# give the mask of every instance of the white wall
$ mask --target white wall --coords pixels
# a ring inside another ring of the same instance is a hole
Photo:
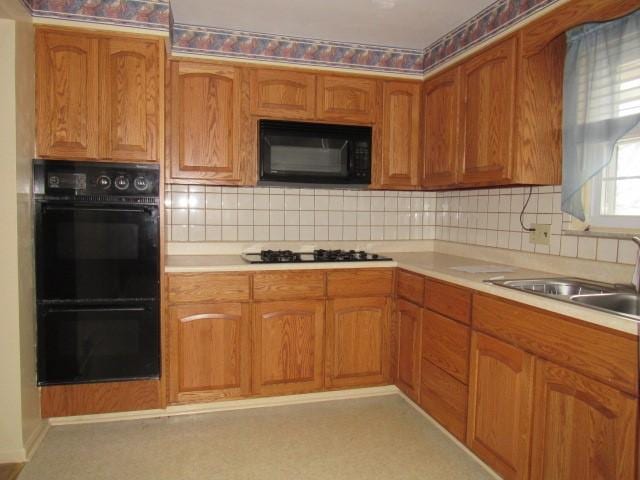
[[[24,460],[30,448],[42,430],[43,423],[40,417],[39,393],[35,383],[35,314],[31,198],[31,160],[34,154],[34,45],[32,19],[19,0],[7,0],[0,5],[0,91],[2,96],[0,114],[0,223],[2,230],[0,237],[0,302],[2,308],[0,315],[0,462]]]

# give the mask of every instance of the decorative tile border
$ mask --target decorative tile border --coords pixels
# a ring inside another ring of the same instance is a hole
[[[153,29],[166,31],[169,27],[170,9],[169,0],[23,0],[31,10],[33,16],[71,20],[95,23],[105,23],[114,25]]]
[[[498,0],[467,21],[432,44],[425,48],[423,64],[425,74],[453,57],[494,36],[536,12],[559,1],[560,0]]]
[[[407,49],[370,45],[336,42],[214,28],[175,24],[172,29],[173,43],[173,51],[177,52],[267,60],[314,65],[362,69],[423,75],[423,52],[416,49]]]
[[[172,38],[172,50],[176,52],[303,64],[415,75],[420,76],[476,45],[494,36],[527,17],[561,0],[498,0],[464,23],[423,50],[329,41],[179,24],[174,25],[169,0],[22,0],[35,16],[163,30],[169,30]]]

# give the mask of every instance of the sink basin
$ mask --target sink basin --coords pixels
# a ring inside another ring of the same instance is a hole
[[[574,302],[587,306],[631,316],[640,318],[640,296],[634,293],[608,293],[596,295],[582,295],[572,296],[570,299]]]
[[[514,289],[522,290],[546,296],[554,297],[558,296],[567,297],[578,295],[601,294],[613,291],[613,287],[608,285],[575,278],[549,278],[545,279],[504,280],[496,281],[491,283]]]

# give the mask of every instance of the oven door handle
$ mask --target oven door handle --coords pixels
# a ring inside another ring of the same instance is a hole
[[[88,312],[105,311],[112,312],[116,312],[120,311],[125,312],[140,312],[148,310],[147,308],[143,307],[101,307],[98,306],[94,307],[47,307],[46,310],[49,313],[67,313]]]
[[[82,206],[71,206],[49,205],[43,205],[43,211],[77,211],[77,210],[93,212],[104,212],[137,213],[146,213],[151,215],[159,208],[155,206],[144,207],[124,208],[118,207],[114,208],[106,207]]]

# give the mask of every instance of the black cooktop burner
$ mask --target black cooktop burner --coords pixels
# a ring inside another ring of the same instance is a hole
[[[319,249],[312,252],[294,252],[290,250],[264,250],[258,253],[246,253],[242,255],[243,259],[250,263],[279,263],[322,262],[351,262],[374,261],[389,261],[393,259],[364,251],[348,250],[329,250]]]

